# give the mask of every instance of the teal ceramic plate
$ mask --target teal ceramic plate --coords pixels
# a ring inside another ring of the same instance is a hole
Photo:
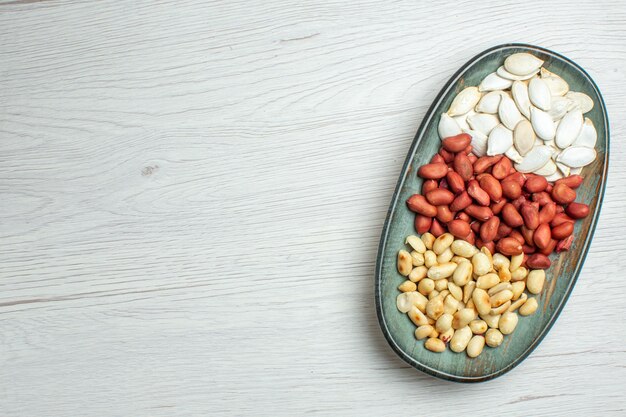
[[[425,116],[408,153],[390,205],[381,238],[377,260],[375,287],[376,306],[380,325],[389,344],[402,359],[415,368],[437,377],[460,382],[478,382],[492,379],[509,371],[526,358],[545,336],[559,315],[577,279],[590,245],[599,214],[607,178],[609,147],[609,127],[604,101],[595,83],[583,69],[568,58],[546,49],[526,44],[506,44],[491,48],[474,57],[451,78],[439,94]],[[405,236],[416,233],[414,229],[414,214],[407,209],[405,202],[408,197],[421,189],[421,179],[416,176],[416,168],[428,162],[440,146],[437,128],[439,117],[449,106],[455,95],[465,87],[477,85],[488,74],[495,71],[509,54],[526,51],[544,60],[544,67],[563,77],[574,91],[584,92],[594,100],[594,108],[584,115],[592,119],[598,134],[596,161],[583,170],[584,182],[578,189],[577,200],[590,204],[591,214],[575,224],[575,239],[570,251],[551,256],[553,266],[547,271],[547,280],[543,291],[539,296],[539,309],[534,315],[520,318],[516,331],[507,337],[499,348],[486,348],[478,358],[470,359],[463,353],[454,353],[448,349],[442,353],[435,353],[425,350],[423,341],[414,339],[415,327],[405,314],[400,313],[396,307],[397,286],[405,279],[396,271],[396,258],[398,250],[404,247]]]

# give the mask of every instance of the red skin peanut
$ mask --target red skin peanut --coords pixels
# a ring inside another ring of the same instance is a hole
[[[416,230],[418,234],[422,234],[428,232],[431,226],[432,222],[432,218],[418,214],[415,216],[415,220],[414,225]]]
[[[471,140],[471,136],[466,133],[462,133],[455,136],[444,138],[442,141],[442,145],[443,149],[449,152],[454,153],[460,152],[467,148],[470,144]]]

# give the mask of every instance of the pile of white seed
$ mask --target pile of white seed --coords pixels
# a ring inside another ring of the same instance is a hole
[[[516,53],[507,57],[497,71],[486,76],[478,86],[467,87],[457,94],[446,113],[442,113],[438,126],[438,131],[441,139],[457,135],[463,132],[472,136],[473,153],[478,156],[504,154],[514,162],[517,171],[541,175],[552,181],[574,174],[580,174],[581,170],[596,159],[595,145],[597,140],[597,132],[591,119],[583,115],[592,110],[594,103],[591,97],[581,92],[571,91],[567,81],[543,67],[544,61],[528,53]]]

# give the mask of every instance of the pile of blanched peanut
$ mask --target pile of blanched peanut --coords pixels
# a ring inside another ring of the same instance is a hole
[[[436,238],[433,234],[426,232],[419,237],[412,235],[405,238],[411,252],[400,249],[397,259],[397,271],[407,279],[398,287],[401,292],[396,299],[398,310],[407,314],[410,320],[416,325],[415,336],[418,340],[426,339],[425,347],[432,352],[443,352],[448,344],[453,352],[465,351],[469,357],[477,357],[483,350],[485,344],[490,347],[497,347],[503,342],[504,336],[512,333],[518,324],[518,314],[525,316],[533,314],[538,308],[537,299],[526,294],[538,294],[543,290],[546,272],[542,269],[529,270],[521,264],[525,259],[523,253],[509,257],[499,253],[493,254],[484,246],[479,250],[476,246],[445,232]]]

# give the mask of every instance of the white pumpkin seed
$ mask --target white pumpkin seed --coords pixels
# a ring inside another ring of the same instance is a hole
[[[595,128],[591,119],[585,117],[583,125],[579,134],[575,141],[572,144],[572,146],[582,146],[592,148],[594,148],[597,141],[597,133]]]
[[[525,156],[522,162],[515,164],[515,168],[519,171],[523,173],[527,173],[535,171],[541,168],[549,161],[551,156],[553,152],[552,148],[548,146],[536,146]]]
[[[498,109],[502,95],[502,93],[499,89],[495,91],[492,91],[484,95],[480,100],[476,107],[476,112],[491,114],[496,114],[498,111]]]
[[[466,120],[466,116],[462,115],[461,116],[457,116],[453,117],[453,118],[461,130],[469,129],[469,125],[468,125]]]
[[[500,104],[498,111],[498,114],[501,121],[508,129],[513,130],[515,127],[523,118],[515,103],[512,99],[507,96],[503,95]]]
[[[568,97],[553,96],[551,100],[551,107],[548,113],[554,121],[560,120],[567,112],[572,106],[572,102]]]
[[[565,96],[573,102],[583,113],[587,113],[593,108],[594,104],[593,100],[587,95],[581,92],[577,92],[569,91]]]
[[[477,87],[468,87],[458,93],[452,102],[448,111],[449,116],[457,116],[465,114],[474,108],[479,101],[481,97],[481,93],[479,92]]]
[[[553,96],[564,96],[569,90],[569,85],[564,79],[557,75],[551,72],[544,68],[541,68],[540,75],[541,73],[541,77],[547,85],[550,91]]]
[[[530,118],[530,109],[531,105],[528,93],[528,88],[526,84],[520,81],[515,81],[512,85],[511,90],[512,96],[517,106],[520,111],[526,118]]]
[[[532,73],[536,73],[543,64],[543,61],[531,54],[527,53],[517,53],[509,56],[505,59],[504,64],[504,68],[509,72],[516,75],[524,75]]]
[[[560,121],[555,134],[555,141],[557,146],[562,149],[566,148],[572,144],[575,141],[579,134],[583,125],[583,116],[580,109],[576,108],[568,112]]]
[[[494,72],[485,77],[481,82],[478,88],[480,92],[484,92],[498,90],[503,90],[508,88],[512,85],[512,81],[501,77]]]
[[[585,166],[589,164],[594,161],[596,157],[596,153],[595,149],[586,147],[578,146],[572,146],[562,151],[558,157],[556,162],[560,162],[572,168],[576,168]]]
[[[492,129],[499,124],[499,119],[494,115],[481,113],[477,113],[468,117],[467,120],[472,130],[478,131],[488,136]]]
[[[509,72],[503,67],[505,66],[500,66],[497,70],[496,72],[500,77],[511,80],[515,81],[516,80],[520,81],[529,79],[533,77],[536,73],[536,71],[528,74],[522,75],[516,75]]]
[[[554,174],[547,176],[545,176],[546,180],[549,182],[553,182],[563,178],[563,175],[557,170]]]
[[[481,132],[473,130],[465,130],[463,131],[471,136],[471,144],[474,154],[479,157],[486,155],[487,149],[487,143],[488,139],[487,135],[486,135]]]
[[[552,147],[555,153],[558,152],[560,152],[560,150],[556,145],[554,140],[550,140],[552,141],[544,141],[544,145]],[[558,124],[555,124],[555,129],[557,125]],[[554,154],[553,155],[554,157]]]
[[[542,110],[546,111],[550,110],[551,106],[551,99],[552,95],[548,86],[542,78],[535,77],[530,80],[528,88],[529,96],[531,103]]]
[[[505,153],[505,154],[512,162],[517,163],[521,163],[524,159],[519,153],[516,149],[515,147],[510,147]]]
[[[508,150],[513,144],[513,132],[502,124],[500,124],[494,128],[489,135],[488,142],[487,155],[492,156],[502,154]]]
[[[551,175],[555,173],[557,169],[557,166],[550,158],[547,163],[542,167],[537,170],[534,171],[535,174],[543,176],[547,176]]]
[[[513,139],[515,146],[520,155],[526,155],[533,147],[535,143],[536,136],[531,124],[528,120],[521,120],[516,126],[513,133]]]
[[[446,113],[442,113],[438,126],[438,132],[441,139],[442,139],[460,134],[462,131],[454,119]]]
[[[556,129],[553,121],[549,114],[535,107],[531,107],[531,123],[534,130],[539,137],[544,140],[547,141],[554,139]]]
[[[462,115],[453,117],[453,118],[457,123],[458,126],[463,130],[470,129],[470,128],[467,122],[467,117],[471,116],[472,115],[476,113],[473,109]]]
[[[563,175],[564,176],[569,176],[570,174],[571,168],[566,165],[560,162],[556,162],[555,164],[559,171],[559,173]]]

